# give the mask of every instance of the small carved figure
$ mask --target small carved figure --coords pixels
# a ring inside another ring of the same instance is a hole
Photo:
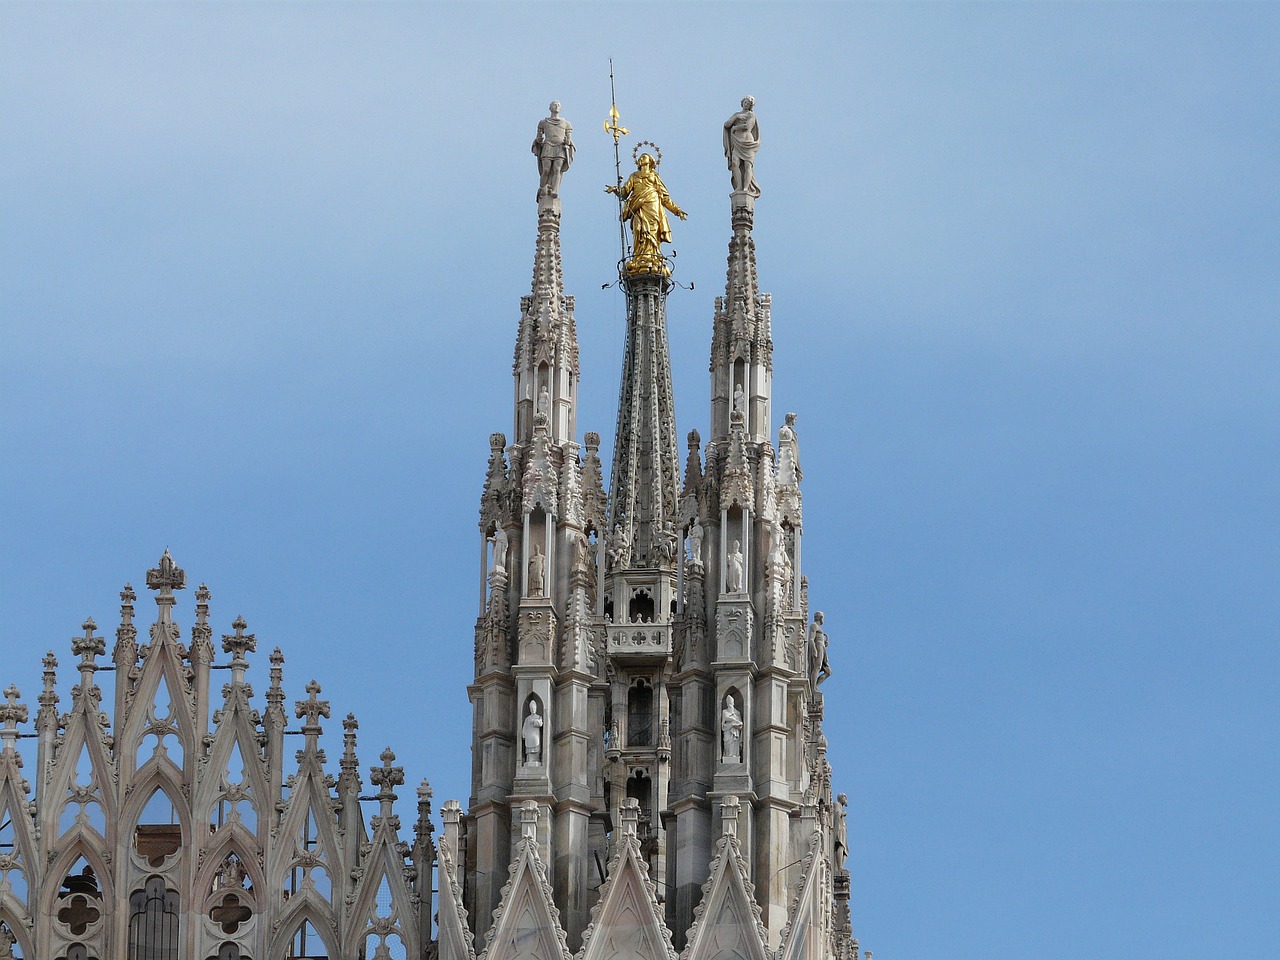
[[[703,550],[704,529],[700,523],[699,519],[695,517],[688,535],[690,562],[696,564],[702,564],[703,560],[702,554]]]
[[[620,218],[630,222],[633,241],[632,257],[626,265],[627,273],[669,273],[662,259],[660,244],[672,242],[672,236],[666,212],[670,211],[682,220],[687,219],[687,214],[672,201],[656,169],[657,163],[652,155],[644,153],[636,160],[637,168],[622,185],[607,185],[604,191],[617,195],[623,202]]]
[[[545,588],[545,557],[540,551],[538,545],[534,544],[532,553],[529,562],[529,596],[536,597],[544,596]]]
[[[824,614],[819,611],[815,613],[809,636],[810,673],[812,686],[815,691],[827,679],[831,676],[828,655],[828,638],[823,628]]]
[[[721,761],[727,763],[737,763],[742,761],[742,733],[744,722],[734,703],[732,695],[726,695],[721,717],[722,737],[722,752]]]
[[[759,197],[761,192],[754,176],[754,159],[760,143],[759,125],[753,111],[755,101],[753,97],[747,95],[741,102],[741,110],[733,115],[725,122],[723,132],[723,144],[734,192],[746,192],[753,197]]]
[[[744,414],[745,404],[745,394],[742,384],[738,383],[735,387],[733,394],[733,412],[739,414]]]
[[[837,876],[843,871],[848,852],[847,827],[846,819],[848,799],[846,794],[842,793],[837,795],[837,806],[833,810],[833,815],[835,819],[833,849],[834,872]]]
[[[538,199],[546,197],[557,197],[564,172],[568,170],[573,160],[575,149],[572,139],[572,124],[566,119],[559,116],[560,103],[553,100],[549,106],[550,116],[539,122],[531,152],[537,157],[540,177]]]
[[[728,566],[726,592],[735,594],[743,592],[744,568],[744,557],[740,541],[736,539],[728,557]]]
[[[16,940],[15,936],[6,924],[0,924],[0,960],[15,960],[13,950]]]
[[[530,700],[528,714],[523,722],[522,735],[525,753],[525,763],[531,765],[542,765],[542,728],[544,724],[544,719],[538,712],[537,700]]]
[[[549,417],[550,411],[550,400],[547,386],[543,385],[540,390],[537,402],[537,413],[544,417]]]
[[[494,573],[500,571],[505,572],[508,549],[508,537],[502,526],[498,525],[489,540],[493,545],[490,572]]]
[[[668,520],[664,522],[660,536],[659,549],[665,560],[674,560],[678,549],[679,539],[672,521]]]
[[[803,477],[798,452],[798,439],[795,429],[796,413],[786,413],[784,424],[778,430],[778,446],[779,452],[777,478],[777,485],[781,487],[795,487]]]
[[[629,559],[630,540],[621,523],[617,523],[610,538],[607,550],[607,557],[610,568],[625,566]]]

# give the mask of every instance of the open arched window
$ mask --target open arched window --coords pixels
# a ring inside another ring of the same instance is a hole
[[[177,852],[182,847],[182,829],[177,809],[168,795],[162,788],[157,787],[151,794],[139,816],[135,830],[135,847],[140,856],[145,857],[152,868],[162,867],[166,858]]]
[[[650,746],[653,742],[653,713],[654,691],[652,686],[645,678],[639,678],[628,690],[628,710],[626,740],[628,746]]]
[[[290,940],[285,956],[286,960],[329,960],[328,949],[313,925],[309,921],[304,919]]]

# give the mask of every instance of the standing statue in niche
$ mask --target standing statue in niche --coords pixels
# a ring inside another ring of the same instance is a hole
[[[492,544],[492,560],[489,573],[505,572],[508,549],[508,536],[502,526],[498,525],[489,540]]]
[[[779,452],[777,478],[777,486],[782,487],[796,487],[803,476],[798,453],[798,439],[795,429],[796,413],[786,413],[784,424],[778,430],[778,448]]]
[[[754,177],[754,159],[760,143],[759,125],[753,110],[755,102],[753,97],[747,95],[741,102],[741,110],[730,117],[724,124],[723,137],[724,150],[731,176],[732,187],[735,192],[745,192],[756,199],[762,193]]]
[[[6,924],[0,924],[0,960],[15,960],[13,949],[16,942],[16,937]]]
[[[629,221],[633,239],[631,259],[626,264],[627,274],[669,274],[669,268],[663,261],[660,244],[672,242],[672,236],[666,212],[670,211],[682,220],[687,219],[687,214],[672,201],[657,171],[657,161],[647,152],[636,159],[637,169],[622,185],[607,185],[604,191],[617,195],[622,201],[621,219]]]
[[[529,711],[522,725],[522,736],[525,754],[525,763],[529,765],[542,765],[542,730],[544,723],[544,719],[538,712],[537,700],[529,700]]]
[[[541,597],[545,595],[545,555],[541,553],[539,547],[535,543],[529,562],[528,583],[530,597]]]
[[[722,751],[721,761],[725,763],[739,763],[742,759],[742,733],[744,722],[740,713],[735,706],[732,695],[726,695],[721,717]]]
[[[540,390],[537,402],[536,413],[545,418],[549,418],[550,410],[550,401],[548,389],[544,384]]]
[[[740,540],[735,540],[728,557],[728,568],[726,581],[726,593],[737,594],[743,592],[744,572],[744,565],[745,561]]]
[[[567,119],[559,116],[560,103],[554,100],[549,104],[550,116],[539,122],[531,152],[537,157],[540,179],[537,198],[558,197],[563,173],[568,170],[573,160],[575,148],[572,139],[572,126]]]
[[[703,561],[703,549],[704,529],[700,523],[699,519],[695,517],[689,531],[688,537],[689,547],[689,557],[691,564],[701,565]]]
[[[745,394],[741,382],[735,386],[733,394],[733,400],[732,409],[739,419],[745,415]]]
[[[816,691],[823,682],[830,677],[832,672],[830,668],[828,656],[828,638],[823,628],[824,614],[819,610],[814,616],[809,638],[810,676],[812,688]]]

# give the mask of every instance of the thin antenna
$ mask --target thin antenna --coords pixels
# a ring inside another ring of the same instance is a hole
[[[618,200],[619,214],[618,218],[622,259],[626,261],[628,253],[622,216],[623,202],[620,191],[623,182],[621,177],[619,144],[621,136],[629,134],[629,130],[619,124],[620,116],[616,104],[616,93],[612,57],[610,60],[611,108],[609,112],[609,119],[604,122],[604,130],[613,136],[615,159],[615,171],[616,179],[614,192]]]

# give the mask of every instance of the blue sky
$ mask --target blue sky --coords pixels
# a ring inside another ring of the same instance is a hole
[[[281,645],[291,697],[315,676],[338,716],[357,711],[365,765],[389,742],[414,781],[429,776],[440,799],[468,795],[468,704],[480,492],[491,431],[510,429],[510,353],[533,258],[536,174],[528,142],[553,96],[575,126],[579,154],[563,188],[566,286],[576,295],[583,364],[579,429],[612,433],[624,312],[610,281],[617,256],[611,144],[602,131],[612,55],[624,124],[663,147],[663,177],[690,220],[675,227],[681,291],[668,304],[680,432],[706,425],[711,299],[722,291],[729,224],[720,124],[750,92],[762,125],[756,234],[762,287],[774,294],[775,412],[797,411],[806,478],[806,573],[833,640],[827,719],[838,788],[850,794],[855,933],[882,960],[929,960],[968,950],[999,959],[1273,958],[1280,927],[1278,645],[1280,189],[1279,8],[1272,5],[27,5],[0,5],[0,442],[0,676],[34,702],[43,651],[60,653],[88,614],[110,638],[123,581],[139,586],[165,546],[210,591],[216,632],[242,612],[261,645],[250,676],[264,690],[267,651]]]

